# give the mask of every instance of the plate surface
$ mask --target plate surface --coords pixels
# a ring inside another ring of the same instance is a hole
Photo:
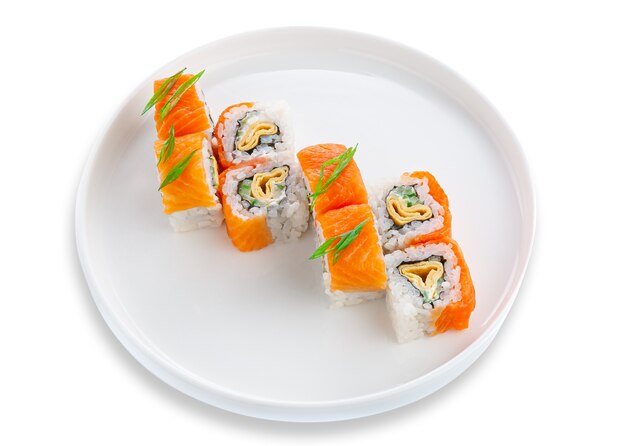
[[[512,304],[526,268],[534,235],[535,205],[529,174],[521,149],[503,120],[482,96],[446,67],[413,49],[372,36],[345,31],[311,28],[288,28],[251,32],[208,44],[169,63],[142,83],[127,99],[97,141],[85,169],[78,195],[76,214],[77,247],[92,295],[105,320],[125,347],[153,373],[182,392],[223,409],[257,417],[293,421],[326,421],[366,416],[413,402],[435,391],[463,372],[484,350],[496,334]],[[468,329],[402,345],[396,344],[383,301],[329,311],[321,283],[321,263],[306,260],[315,247],[312,230],[298,243],[270,247],[260,252],[241,254],[230,245],[224,227],[175,235],[161,209],[152,145],[156,137],[152,116],[138,116],[151,92],[151,81],[177,71],[185,65],[191,73],[207,68],[200,82],[214,116],[229,104],[243,101],[285,99],[292,105],[297,148],[321,142],[360,143],[356,159],[366,183],[414,170],[430,170],[450,195],[454,235],[464,250],[477,289],[477,306]]]

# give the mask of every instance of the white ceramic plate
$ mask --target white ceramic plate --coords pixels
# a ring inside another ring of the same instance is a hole
[[[521,149],[501,117],[478,92],[440,63],[410,48],[372,36],[345,31],[310,28],[289,28],[252,32],[208,44],[173,61],[149,77],[126,100],[98,140],[86,166],[78,194],[76,217],[77,245],[84,272],[98,308],[118,339],[151,372],[186,394],[223,409],[261,418],[295,421],[317,421],[347,419],[386,411],[415,401],[439,389],[464,371],[487,347],[496,334],[512,304],[524,273],[534,236],[535,208],[531,181]],[[161,209],[152,148],[155,132],[152,117],[138,115],[151,93],[151,81],[171,74],[185,65],[191,73],[207,68],[200,82],[214,115],[231,103],[252,100],[286,99],[294,114],[297,148],[322,142],[360,143],[356,159],[366,182],[396,176],[407,170],[428,170],[435,174],[449,195],[453,217],[453,233],[465,252],[478,294],[470,328],[403,345],[396,344],[383,301],[329,311],[321,284],[321,264],[306,260],[315,247],[311,230],[301,241],[244,254],[231,247],[224,228],[173,234]]]

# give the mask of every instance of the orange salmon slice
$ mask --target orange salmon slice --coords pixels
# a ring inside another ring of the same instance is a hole
[[[444,307],[439,314],[435,314],[434,324],[435,330],[433,334],[442,333],[452,329],[457,330],[462,330],[468,328],[470,316],[476,305],[475,290],[468,267],[463,254],[457,242],[447,237],[438,240],[434,240],[428,243],[446,243],[451,245],[453,251],[457,258],[460,271],[461,299]]]
[[[353,159],[341,173],[337,179],[324,194],[318,196],[314,208],[317,215],[354,204],[368,204],[367,192],[362,179],[360,171]],[[314,191],[319,180],[320,170],[323,163],[336,157],[346,151],[346,147],[339,144],[321,144],[305,148],[298,152],[297,156],[310,189],[310,193]],[[336,165],[325,166],[322,182],[327,180]]]
[[[197,133],[176,138],[171,155],[168,159],[157,166],[161,183],[175,165],[191,153],[196,150],[189,163],[180,176],[175,180],[161,189],[164,212],[168,214],[197,207],[205,207],[210,208],[217,205],[217,200],[208,183],[202,151],[203,145],[209,143],[207,136],[203,133]],[[158,163],[159,157],[164,141],[156,141],[154,145],[155,155]]]
[[[179,86],[194,76],[190,74],[182,74],[164,98],[155,105],[155,121],[157,130],[158,138],[164,141],[168,137],[171,126],[174,126],[175,136],[182,136],[194,133],[203,132],[211,129],[211,124],[203,98],[199,97],[197,83],[186,91],[176,104],[162,120],[159,119],[160,112],[169,99],[173,96]],[[156,92],[167,79],[161,79],[154,82],[154,92]]]
[[[369,205],[365,204],[347,206],[318,215],[318,223],[321,229],[324,240],[351,231],[359,224],[368,218],[367,222],[355,240],[346,248],[340,252],[339,259],[334,264],[332,253],[326,256],[326,266],[331,278],[330,283],[330,291],[356,292],[383,291],[386,287],[387,278],[382,250],[374,223],[374,217]]]

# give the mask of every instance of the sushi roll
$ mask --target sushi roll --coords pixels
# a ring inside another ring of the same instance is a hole
[[[330,299],[331,307],[341,307],[383,297],[386,284],[386,274],[383,255],[375,224],[374,216],[368,202],[367,191],[363,183],[359,169],[353,159],[357,146],[348,148],[338,144],[319,144],[302,149],[297,155],[303,170],[314,215],[318,242],[318,246],[310,259],[323,258],[323,279],[326,293]]]
[[[287,103],[282,102],[246,102],[233,105],[224,110],[217,121],[213,141],[213,147],[222,169],[226,169],[243,162],[262,156],[271,155],[293,150],[293,133],[289,110]]]
[[[388,279],[386,301],[388,312],[398,341],[402,343],[451,330],[461,330],[468,327],[470,316],[475,306],[475,292],[470,273],[462,253],[457,243],[449,238],[436,239],[410,247],[403,251],[396,251],[385,256]]]
[[[241,251],[251,251],[261,249],[275,241],[292,241],[298,239],[307,230],[309,215],[306,192],[300,169],[291,156],[280,156],[255,158],[223,172],[221,176],[221,193],[227,232],[234,246]]]
[[[338,176],[332,182],[324,193],[316,197],[313,208],[314,213],[320,215],[328,211],[351,205],[368,203],[368,195],[362,179],[360,171],[354,160],[350,159]],[[340,158],[354,148],[347,149],[344,145],[336,144],[321,144],[308,147],[299,151],[297,155],[303,171],[308,191],[312,194],[319,190],[318,184],[325,184],[333,174]]]
[[[179,137],[172,137],[164,141],[156,140],[154,147],[160,183],[160,190],[165,213],[169,215],[170,222],[176,233],[206,227],[215,227],[220,225],[223,220],[222,208],[217,196],[218,177],[216,161],[212,155],[208,136],[204,133],[195,133]]]
[[[331,307],[339,307],[356,304],[373,299],[384,297],[387,277],[383,254],[374,222],[374,217],[369,204],[356,204],[342,207],[317,216],[316,229],[318,240],[318,249],[311,258],[321,257],[323,261],[323,279],[326,293],[329,297]]]
[[[203,71],[195,75],[178,73],[168,78],[154,81],[154,98],[162,98],[154,104],[155,110],[154,118],[159,139],[164,140],[168,138],[171,128],[174,127],[174,133],[176,137],[205,131],[210,138],[213,126],[209,110],[205,102],[204,95],[197,82]]]
[[[451,232],[451,217],[447,196],[433,175],[427,172],[404,173],[399,180],[393,180],[381,185],[370,193],[370,201],[377,219],[377,225],[383,247],[386,253],[405,248],[410,245],[449,236]]]

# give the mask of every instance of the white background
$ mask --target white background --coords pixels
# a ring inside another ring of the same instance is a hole
[[[614,2],[411,2],[267,1],[205,2],[49,2],[3,5],[0,20],[1,69],[0,112],[0,179],[3,229],[0,235],[0,444],[131,444],[248,443],[261,440],[273,444],[354,442],[363,445],[401,441],[422,444],[506,443],[583,441],[624,443],[626,320],[624,209],[626,132],[626,13]],[[215,39],[246,30],[285,25],[329,26],[369,32],[412,45],[456,70],[490,99],[515,131],[527,153],[537,190],[538,222],[535,249],[518,300],[493,345],[465,374],[437,393],[411,406],[367,419],[321,425],[296,425],[250,419],[206,406],[168,387],[141,367],[113,337],[91,300],[76,257],[73,230],[73,208],[79,176],[92,141],[127,94],[152,71],[180,54]]]

